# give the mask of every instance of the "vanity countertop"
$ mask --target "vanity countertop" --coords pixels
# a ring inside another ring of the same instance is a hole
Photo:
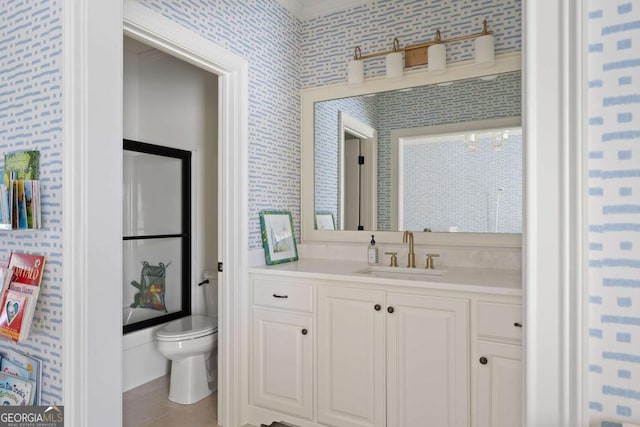
[[[416,287],[420,288],[458,291],[520,296],[522,295],[522,276],[520,271],[516,270],[482,269],[476,268],[442,267],[446,272],[441,276],[423,275],[425,276],[409,275],[405,278],[398,278],[397,273],[386,275],[382,273],[374,275],[362,273],[368,267],[367,263],[326,259],[313,259],[307,258],[298,261],[269,266],[264,265],[249,268],[249,273],[262,274],[272,274],[313,279],[325,279],[385,285],[396,285],[406,287]]]

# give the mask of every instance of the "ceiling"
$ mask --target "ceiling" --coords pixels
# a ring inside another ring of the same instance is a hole
[[[373,2],[375,0],[278,0],[283,6],[290,10],[292,14],[303,20],[320,16],[325,15],[330,13]]]

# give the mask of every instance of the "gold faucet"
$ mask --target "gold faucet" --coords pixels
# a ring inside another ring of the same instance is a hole
[[[409,243],[408,263],[407,266],[409,268],[414,268],[416,267],[415,262],[414,241],[414,237],[412,232],[410,231],[405,231],[403,235],[403,243]]]

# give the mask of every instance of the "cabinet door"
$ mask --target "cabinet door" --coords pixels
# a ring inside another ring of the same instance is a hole
[[[313,406],[312,389],[313,368],[312,363],[313,340],[311,330],[312,321],[310,316],[258,310],[253,309],[253,340],[252,363],[253,367],[252,382],[252,402],[257,405],[305,418],[311,419]]]
[[[318,343],[318,422],[334,426],[346,427],[385,426],[384,327],[385,316],[384,307],[384,293],[381,292],[332,287],[318,287],[317,331]]]
[[[521,425],[522,409],[522,348],[518,346],[478,341],[476,359],[473,363],[477,374],[476,405],[476,419],[473,427],[509,427]]]
[[[387,306],[394,309],[392,313],[387,313],[387,355],[388,427],[412,427],[424,425],[444,427],[467,427],[469,422],[468,396],[469,392],[468,367],[468,301],[410,295],[387,294]]]

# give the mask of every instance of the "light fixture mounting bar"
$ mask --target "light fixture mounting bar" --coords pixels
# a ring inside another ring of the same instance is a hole
[[[424,42],[406,46],[397,50],[405,52],[405,67],[409,67],[428,64],[428,60],[427,49],[431,46],[437,43],[435,40]],[[441,43],[445,44],[455,42],[477,38],[486,35],[493,35],[494,31],[486,31],[486,24],[482,32],[459,36],[441,40]],[[361,56],[357,59],[366,59],[384,56],[394,52],[394,50],[388,50],[388,51],[373,53]]]

